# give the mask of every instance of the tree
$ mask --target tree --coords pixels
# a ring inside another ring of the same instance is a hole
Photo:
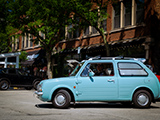
[[[78,23],[81,27],[84,26],[89,26],[89,25],[95,28],[99,33],[102,37],[103,40],[105,44],[106,50],[106,55],[109,56],[110,56],[110,52],[108,44],[106,37],[106,35],[101,23],[102,23],[103,20],[108,18],[107,9],[108,2],[109,3],[117,2],[117,0],[87,0],[89,1],[83,0],[67,0],[66,3],[69,4],[64,6],[69,6],[66,9],[73,12],[73,16],[76,17],[78,17],[82,20]]]
[[[42,49],[43,47],[46,51],[47,67],[48,78],[52,78],[52,71],[51,62],[52,62],[51,58],[53,51],[53,49],[57,43],[61,40],[63,36],[60,34],[62,34],[66,24],[70,21],[71,21],[70,15],[71,14],[64,9],[67,7],[63,7],[63,0],[15,0],[8,0],[8,3],[10,11],[8,18],[11,21],[9,21],[14,28],[16,28],[16,30],[20,30],[22,35],[23,34],[28,33],[36,37],[36,39],[31,40],[36,43],[40,42]],[[45,33],[45,38],[44,38],[39,34],[40,30],[44,35]]]
[[[0,53],[5,53],[10,51],[11,49],[11,43],[9,37],[10,39],[11,30],[10,32],[10,27],[7,22],[7,18],[8,14],[9,10],[8,12],[7,1],[5,0],[1,0],[0,3],[0,44],[1,42],[0,47]]]

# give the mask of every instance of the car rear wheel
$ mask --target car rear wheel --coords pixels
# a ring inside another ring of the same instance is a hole
[[[3,90],[7,90],[9,87],[9,82],[5,80],[2,80],[0,83],[0,89]]]
[[[135,106],[136,107],[141,108],[145,108],[150,107],[150,106],[152,99],[151,95],[148,91],[144,90],[140,90],[136,92],[133,97],[133,102]]]
[[[53,106],[57,108],[68,108],[70,104],[71,98],[70,94],[65,90],[59,90],[55,95],[52,102]]]

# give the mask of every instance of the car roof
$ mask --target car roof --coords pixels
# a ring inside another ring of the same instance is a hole
[[[90,60],[137,60],[143,62],[147,61],[146,60],[145,58],[139,58],[125,57],[122,56],[118,57],[101,57],[97,56],[99,57],[94,57],[87,59]]]

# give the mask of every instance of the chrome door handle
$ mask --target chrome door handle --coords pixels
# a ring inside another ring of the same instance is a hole
[[[115,80],[106,80],[109,82],[115,82]]]

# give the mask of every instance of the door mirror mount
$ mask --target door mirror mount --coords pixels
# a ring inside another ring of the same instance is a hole
[[[93,77],[95,74],[92,70],[89,70],[89,77]]]

